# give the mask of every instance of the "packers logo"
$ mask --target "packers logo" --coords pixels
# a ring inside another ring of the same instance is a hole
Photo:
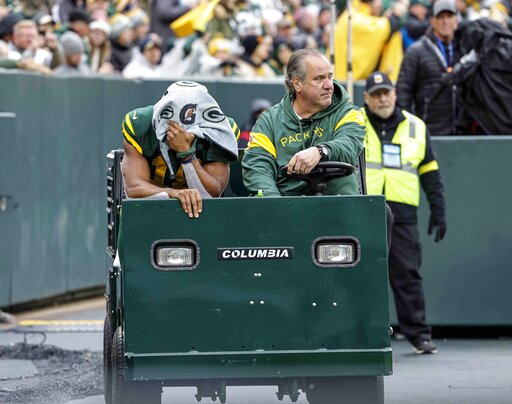
[[[217,123],[222,122],[225,118],[225,116],[219,108],[214,106],[209,108],[204,111],[202,117],[206,120],[210,122]]]
[[[172,119],[173,115],[174,117],[174,112],[172,107],[168,106],[165,106],[160,113],[159,117],[159,121],[162,119]]]
[[[180,114],[180,122],[183,124],[187,125],[191,125],[195,123],[197,104],[187,104],[181,109]]]
[[[184,87],[195,87],[200,85],[196,82],[190,81],[179,81],[175,83],[176,85]]]

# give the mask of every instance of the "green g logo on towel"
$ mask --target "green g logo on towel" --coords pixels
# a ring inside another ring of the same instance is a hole
[[[206,120],[210,122],[217,123],[222,122],[225,118],[225,116],[219,108],[215,106],[214,106],[207,109],[203,112],[203,118]]]

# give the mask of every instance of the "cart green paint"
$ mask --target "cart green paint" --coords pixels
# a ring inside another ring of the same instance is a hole
[[[278,397],[289,396],[295,402],[302,389],[311,404],[328,404],[336,402],[347,392],[347,397],[364,397],[363,390],[377,390],[372,402],[383,403],[382,376],[392,374],[392,354],[390,346],[387,276],[385,202],[382,196],[314,196],[306,197],[206,199],[200,219],[188,219],[177,200],[123,200],[121,214],[114,217],[120,224],[117,248],[120,260],[118,264],[108,266],[109,316],[113,337],[112,352],[112,402],[119,402],[142,392],[157,402],[161,386],[198,386],[198,397],[218,398],[224,403],[227,385],[277,385]],[[162,240],[192,240],[198,248],[198,262],[194,270],[159,270],[153,263],[155,242]],[[359,258],[354,266],[326,268],[316,265],[313,258],[315,241],[323,237],[341,237],[357,243]],[[248,251],[267,251],[258,258],[247,259]],[[240,252],[229,257],[237,259],[222,259],[225,249]],[[327,389],[334,398],[314,395]],[[288,252],[282,256],[269,250]]]

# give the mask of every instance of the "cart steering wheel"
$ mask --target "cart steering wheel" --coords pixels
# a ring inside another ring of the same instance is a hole
[[[355,169],[351,164],[340,162],[319,162],[317,166],[308,174],[294,173],[289,174],[286,172],[287,168],[286,166],[281,168],[280,170],[285,172],[286,178],[301,180],[307,182],[311,192],[316,196],[322,196],[327,186],[327,182],[333,179],[338,178],[345,177],[352,174]]]

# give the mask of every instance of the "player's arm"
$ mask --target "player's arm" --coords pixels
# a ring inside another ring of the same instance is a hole
[[[229,177],[229,167],[227,163],[221,162],[209,162],[203,163],[195,157],[194,143],[195,137],[192,133],[187,132],[175,122],[169,121],[168,130],[166,134],[166,140],[169,147],[177,153],[178,157],[183,153],[187,153],[180,159],[187,179],[187,183],[189,187],[196,187],[200,184],[195,184],[194,179],[189,176],[187,178],[187,172],[190,164],[195,171],[200,182],[208,194],[213,197],[220,196],[227,184]]]
[[[124,148],[125,152],[122,163],[122,171],[125,182],[125,189],[128,197],[133,198],[142,198],[151,196],[165,191],[170,198],[175,198],[179,200],[185,213],[192,217],[198,217],[202,210],[202,200],[197,189],[189,189],[177,190],[167,187],[161,187],[151,182],[149,166],[145,158],[130,144],[124,139]]]

